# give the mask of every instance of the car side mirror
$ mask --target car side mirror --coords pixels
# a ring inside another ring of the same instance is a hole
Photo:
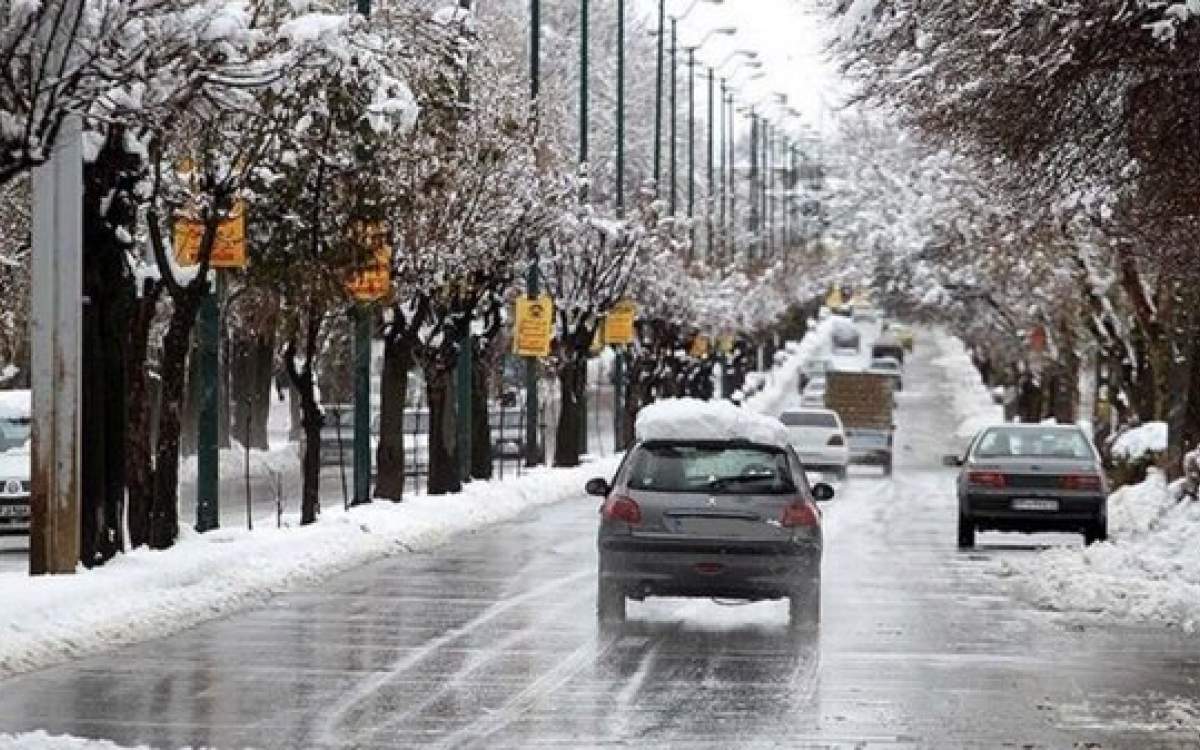
[[[943,465],[949,467],[962,467],[964,462],[962,457],[955,455],[944,455],[942,461]]]
[[[815,500],[822,502],[833,499],[835,492],[832,486],[823,482],[819,482],[812,487],[812,493]]]
[[[610,487],[607,481],[603,478],[593,478],[588,481],[585,486],[585,490],[588,495],[593,496],[607,497],[610,492]]]

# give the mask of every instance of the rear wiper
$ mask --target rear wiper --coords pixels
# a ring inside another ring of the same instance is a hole
[[[766,480],[775,480],[775,474],[763,474],[759,475],[740,475],[716,477],[708,481],[709,487],[714,488],[729,483],[738,483],[759,481]]]

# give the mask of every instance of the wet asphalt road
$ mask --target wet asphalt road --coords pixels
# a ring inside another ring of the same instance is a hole
[[[1074,536],[1032,537],[986,534],[971,554],[955,550],[952,473],[939,465],[940,454],[954,448],[946,385],[931,361],[938,352],[920,344],[901,397],[898,469],[890,482],[869,469],[854,473],[827,511],[823,626],[819,634],[798,642],[787,633],[785,603],[727,606],[710,601],[660,600],[630,606],[630,623],[616,635],[600,634],[594,621],[595,500],[560,504],[427,554],[404,556],[359,569],[318,589],[279,596],[261,608],[156,641],[0,683],[0,732],[40,729],[158,747],[470,747],[485,748],[590,747],[783,748],[806,747],[1200,747],[1200,639],[1161,629],[1106,626],[1029,609],[1011,598],[994,572],[997,559],[1034,554],[1032,543],[1079,544]]]

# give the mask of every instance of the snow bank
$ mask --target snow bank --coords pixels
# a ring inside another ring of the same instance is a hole
[[[762,444],[784,446],[788,444],[788,430],[778,419],[760,414],[727,401],[706,401],[689,398],[660,400],[640,410],[635,425],[635,432],[638,440],[720,440],[743,439]]]
[[[978,371],[968,354],[962,341],[939,329],[934,331],[934,341],[943,355],[935,360],[934,364],[942,368],[950,385],[954,410],[959,423],[956,435],[963,438],[971,437],[983,428],[1004,421],[1003,408],[994,402],[991,394],[984,384]]]
[[[127,748],[105,740],[95,740],[73,737],[66,735],[52,735],[40,730],[38,731],[14,735],[8,734],[0,734],[0,750],[144,750],[148,746],[140,745],[136,748]]]
[[[1027,560],[1004,561],[999,572],[1013,579],[1016,592],[1036,605],[1054,611],[1096,614],[1114,620],[1159,622],[1194,632],[1200,629],[1200,529],[1200,503],[1175,501],[1162,473],[1153,468],[1144,482],[1122,488],[1109,497],[1109,541],[1085,547],[1054,548]]]
[[[471,483],[460,495],[416,497],[401,504],[378,502],[348,510],[327,509],[316,524],[303,527],[213,531],[202,535],[187,533],[173,549],[164,551],[141,549],[119,556],[103,567],[74,575],[30,578],[22,573],[0,573],[0,677],[39,668],[114,647],[165,635],[261,602],[277,592],[319,582],[345,570],[388,556],[435,547],[457,535],[511,519],[529,508],[583,496],[582,488],[587,478],[614,473],[615,457],[573,469],[538,469],[514,479]]]
[[[1111,450],[1113,456],[1134,462],[1149,453],[1161,453],[1166,451],[1168,446],[1168,426],[1166,422],[1155,421],[1149,422],[1120,434],[1114,441]]]

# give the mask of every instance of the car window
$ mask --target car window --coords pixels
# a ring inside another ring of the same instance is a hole
[[[711,492],[718,488],[724,494],[768,494],[794,492],[796,485],[784,449],[762,446],[749,446],[717,444],[672,444],[648,444],[639,449],[629,468],[628,486],[632,489],[662,492]]]
[[[825,412],[784,412],[780,418],[783,424],[787,426],[820,427],[837,428],[837,423],[836,417],[831,413]]]
[[[23,445],[28,441],[31,435],[31,420],[27,418],[10,418],[0,419],[0,451]]]
[[[1078,430],[1055,428],[1036,430],[1032,429],[994,428],[983,434],[974,449],[974,455],[980,458],[1024,457],[1041,458],[1094,459],[1092,449],[1085,437]]]

